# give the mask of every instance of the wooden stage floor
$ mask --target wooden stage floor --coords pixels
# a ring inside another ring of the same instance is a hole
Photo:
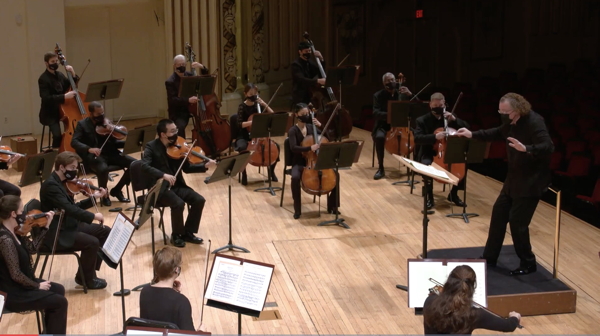
[[[349,170],[341,171],[341,211],[351,229],[347,230],[338,226],[317,227],[318,222],[335,217],[324,213],[327,201],[312,203],[312,197],[303,193],[303,215],[298,221],[293,219],[292,202],[288,176],[283,207],[279,207],[280,190],[276,197],[252,190],[263,185],[263,177],[254,166],[249,169],[249,185],[245,187],[234,180],[232,189],[233,211],[233,242],[249,249],[251,254],[233,253],[239,257],[275,264],[275,272],[265,310],[278,310],[281,320],[257,321],[244,316],[242,331],[246,334],[417,334],[423,333],[422,318],[407,307],[407,294],[394,286],[407,281],[406,259],[416,257],[422,250],[422,201],[419,184],[412,195],[407,186],[394,186],[390,183],[405,177],[405,173],[390,155],[386,155],[386,179],[372,180],[376,169],[371,167],[372,143],[369,132],[355,128],[351,134],[352,139],[366,140],[359,163]],[[524,317],[516,334],[587,334],[599,332],[598,321],[600,314],[600,261],[598,257],[600,242],[600,230],[565,213],[563,217],[559,271],[561,280],[578,291],[577,313],[551,316]],[[98,334],[117,333],[121,328],[121,300],[111,294],[119,289],[119,272],[104,266],[98,274],[109,282],[108,289],[84,293],[75,283],[76,264],[72,256],[58,256],[51,280],[65,285],[69,302],[68,332],[74,334]],[[462,219],[449,219],[444,216],[452,211],[440,184],[435,185],[436,213],[430,216],[429,249],[474,246],[485,244],[492,205],[501,187],[500,183],[470,171],[468,185],[468,211],[481,214],[466,225]],[[203,184],[206,174],[186,175],[187,183],[207,198],[199,234],[205,241],[212,240],[212,249],[225,245],[228,238],[227,182]],[[126,289],[148,281],[152,278],[150,225],[146,225],[136,232],[124,258]],[[183,249],[184,263],[181,278],[184,293],[192,302],[194,322],[198,326],[205,246],[189,245]],[[533,247],[540,263],[550,269],[553,258],[555,209],[542,202],[538,207],[530,228]],[[233,334],[237,332],[237,315],[206,306],[204,323],[213,334]],[[36,333],[35,315],[9,314],[0,321],[0,333]],[[139,316],[139,292],[133,292],[126,300],[126,316]],[[39,185],[23,187],[23,199],[39,198]],[[0,173],[8,176],[9,181],[17,183],[20,174],[11,169]],[[113,222],[115,215],[102,208],[109,224]],[[156,237],[157,249],[163,246],[162,240]],[[280,182],[283,167],[279,165],[277,171]],[[170,218],[166,214],[167,231],[170,232]],[[512,244],[509,233],[504,244]]]

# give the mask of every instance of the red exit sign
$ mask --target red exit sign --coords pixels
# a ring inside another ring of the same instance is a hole
[[[423,18],[423,10],[419,9],[421,10],[416,10],[416,15],[415,13],[416,18]]]

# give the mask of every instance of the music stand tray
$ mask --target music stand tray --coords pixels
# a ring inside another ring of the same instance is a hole
[[[85,102],[90,102],[94,101],[114,99],[119,98],[122,88],[124,82],[123,78],[105,81],[92,83],[88,84]]]
[[[325,86],[331,87],[340,86],[338,85],[347,86],[354,86],[358,84],[359,74],[360,65],[348,65],[346,66],[336,67],[332,67],[327,69],[327,75],[326,82]]]
[[[59,153],[55,151],[44,153],[40,153],[26,156],[25,168],[22,173],[19,183],[20,188],[37,182],[41,183],[49,177],[53,170],[55,158]]]
[[[288,116],[288,112],[279,112],[275,113],[265,113],[255,114],[252,120],[252,124],[250,132],[251,138],[268,138],[286,135],[285,134],[287,130]],[[270,192],[272,196],[275,196],[275,190],[281,190],[281,187],[272,187],[271,174],[271,170],[267,168],[267,174],[269,182],[268,187],[258,188],[253,191],[263,191],[265,190]],[[270,156],[271,148],[271,143],[269,140],[267,151]],[[266,158],[262,157],[265,162],[271,162],[272,158],[268,157]],[[270,166],[269,164],[264,166]]]

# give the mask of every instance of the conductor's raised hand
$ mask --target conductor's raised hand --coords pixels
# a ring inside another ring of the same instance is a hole
[[[471,138],[472,136],[472,132],[466,128],[462,128],[458,129],[455,135],[462,137]]]
[[[507,138],[507,139],[510,143],[509,142],[509,146],[521,152],[525,152],[526,151],[526,147],[521,142],[514,138],[510,137]]]

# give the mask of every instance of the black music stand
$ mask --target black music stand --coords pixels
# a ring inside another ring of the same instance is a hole
[[[19,182],[19,186],[23,187],[37,182],[41,185],[43,181],[47,179],[53,171],[55,158],[59,153],[55,151],[44,153],[40,153],[32,155],[28,155],[25,157],[26,163]]]
[[[212,253],[217,253],[224,250],[233,251],[237,249],[243,252],[249,253],[250,251],[246,248],[235,245],[232,242],[232,203],[231,196],[232,176],[234,176],[243,170],[246,166],[250,157],[250,152],[245,152],[240,154],[227,157],[221,160],[216,166],[213,174],[205,179],[204,183],[208,184],[220,181],[225,179],[229,179],[228,190],[228,200],[229,222],[229,240],[228,244],[213,251]]]
[[[463,163],[467,164],[472,163],[482,163],[484,158],[486,149],[486,143],[478,140],[461,137],[448,137],[447,142],[446,151],[444,157],[444,163],[450,164],[456,164]],[[453,213],[446,215],[446,217],[455,218],[464,218],[465,223],[469,223],[469,217],[476,217],[480,215],[476,213],[466,213],[466,207],[467,195],[466,191],[468,167],[466,167],[464,179],[463,198],[465,204],[462,213]]]
[[[122,88],[124,80],[123,78],[99,82],[97,82],[88,84],[88,87],[86,93],[86,98],[85,102],[89,102],[102,100],[102,101],[119,98]]]
[[[314,170],[334,169],[336,177],[336,190],[338,206],[340,201],[340,181],[339,168],[351,167],[354,161],[359,145],[359,143],[355,141],[342,142],[322,143],[318,151],[317,159]],[[326,221],[319,223],[318,226],[324,226],[334,224],[341,226],[347,229],[351,228],[345,223],[345,219],[339,217],[339,211],[335,211],[336,216],[334,220]]]
[[[127,155],[141,151],[143,143],[144,129],[142,128],[137,128],[135,129],[129,130],[122,150],[123,155]]]
[[[339,92],[338,103],[342,106],[342,87],[356,86],[357,85],[360,72],[360,65],[348,65],[348,66],[328,68],[326,82],[326,87],[330,87],[339,86]],[[336,117],[337,118],[336,141],[341,141],[341,118],[339,110]]]
[[[212,75],[203,75],[199,76],[185,76],[181,77],[181,80],[178,97],[187,98],[194,96],[198,97],[198,101],[197,106],[204,111],[206,108],[204,104],[203,96],[213,94],[216,81],[216,76]],[[210,148],[213,155],[216,155],[216,148],[212,136],[212,130],[202,131],[202,125],[196,125],[195,118],[193,118],[193,123],[196,134],[200,135]]]
[[[252,139],[261,138],[265,138],[270,139],[271,137],[284,136],[287,130],[288,116],[288,112],[279,112],[275,113],[262,113],[253,115],[251,130],[250,131],[250,135]],[[264,166],[265,161],[269,164],[266,164],[268,174],[267,174],[269,183],[268,187],[264,187],[253,190],[256,191],[261,191],[265,190],[270,192],[272,196],[275,196],[275,190],[281,190],[281,187],[272,187],[272,173],[270,167],[270,162],[274,159],[270,157],[271,149],[271,141],[269,141],[267,151],[269,153],[269,157],[265,158],[264,154],[266,149],[262,147],[263,153],[262,161]]]

